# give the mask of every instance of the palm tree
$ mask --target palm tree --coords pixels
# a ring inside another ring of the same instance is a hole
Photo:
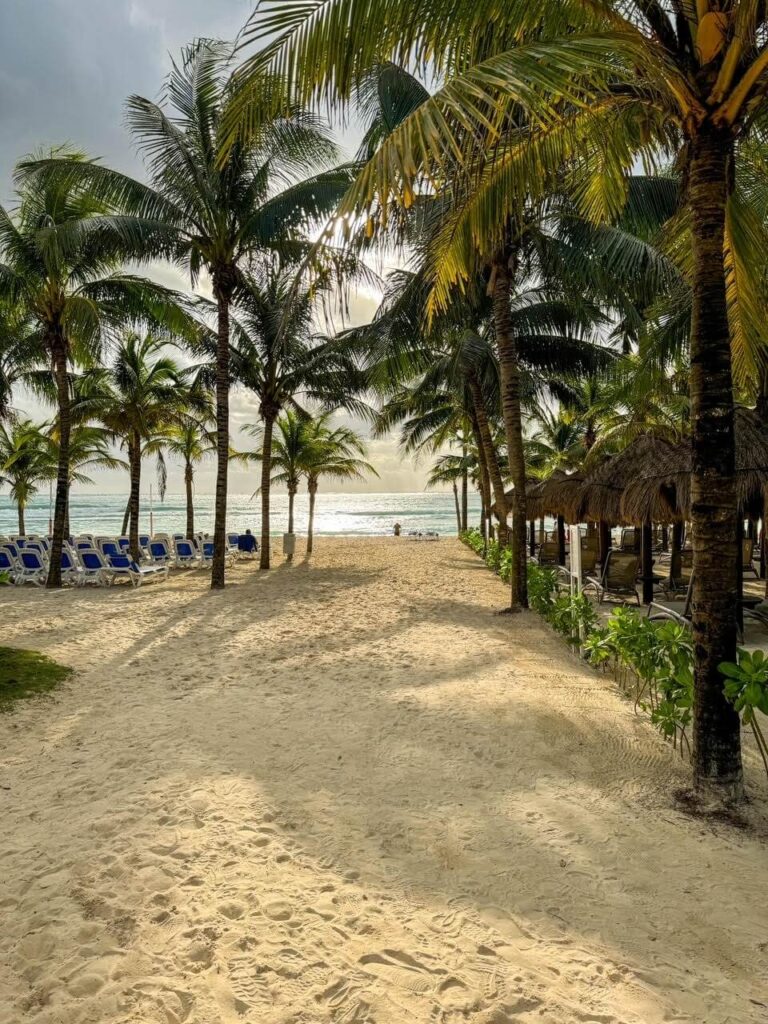
[[[357,186],[354,203],[363,195],[410,200],[415,178],[429,176],[446,157],[474,170],[467,180],[483,183],[457,203],[457,218],[482,245],[492,245],[522,194],[546,191],[569,164],[569,182],[583,209],[595,220],[614,214],[625,202],[627,171],[641,154],[652,167],[660,152],[673,155],[686,185],[680,212],[690,235],[689,263],[692,294],[690,395],[693,436],[692,518],[694,529],[694,784],[719,799],[739,799],[743,794],[739,718],[725,699],[718,664],[735,659],[737,590],[735,573],[723,574],[722,566],[735,564],[737,556],[732,342],[739,336],[728,302],[739,282],[746,289],[741,311],[763,306],[764,282],[745,256],[765,230],[738,195],[739,163],[751,157],[751,140],[763,137],[767,115],[768,10],[752,0],[697,0],[697,4],[656,0],[600,0],[587,4],[548,0],[541,4],[507,4],[502,15],[491,1],[451,3],[450,32],[446,32],[446,7],[438,0],[420,5],[417,19],[408,0],[344,0],[345,33],[330,33],[343,0],[331,0],[320,7],[296,4],[289,11],[270,5],[258,8],[251,27],[259,39],[276,33],[246,72],[292,68],[295,97],[312,96],[345,103],[366,71],[387,56],[422,58],[446,83],[384,143]],[[521,106],[530,112],[539,128],[525,132],[519,145],[504,135],[511,111]],[[470,41],[480,35],[492,36],[496,51],[477,64]],[[467,128],[476,125],[476,145],[466,147]],[[448,246],[444,266],[450,265],[456,252]],[[457,124],[466,149],[456,148]]]
[[[125,469],[126,463],[112,452],[110,446],[111,432],[100,425],[74,420],[70,435],[69,482],[65,523],[65,536],[70,537],[70,500],[72,484],[92,484],[92,480],[84,471],[91,468],[110,469]],[[57,425],[55,422],[49,433],[50,459],[54,467],[58,462],[59,443]]]
[[[215,431],[209,430],[209,425],[215,422],[215,416],[212,408],[198,416],[184,412],[174,417],[173,422],[165,431],[164,444],[168,453],[182,460],[184,467],[184,475],[186,506],[186,536],[191,539],[194,535],[194,474],[196,465],[217,451],[217,440]]]
[[[151,454],[156,454],[166,445],[165,430],[172,422],[175,415],[185,411],[189,398],[189,389],[184,386],[184,375],[177,361],[162,353],[164,342],[150,335],[142,336],[131,331],[123,337],[106,375],[110,390],[108,402],[99,415],[103,423],[127,450],[130,479],[129,514],[129,531],[130,549],[134,559],[140,560],[139,531],[140,494],[142,457]]]
[[[271,484],[286,485],[288,496],[288,533],[294,534],[294,506],[300,483],[302,471],[302,457],[306,448],[306,437],[309,420],[288,408],[277,421],[278,432],[274,438],[271,456],[272,473]],[[292,554],[288,554],[288,561],[292,560]]]
[[[367,383],[344,345],[320,339],[315,332],[314,315],[318,296],[328,287],[329,278],[321,278],[299,287],[293,269],[273,260],[263,260],[252,266],[252,274],[239,296],[232,320],[231,368],[233,377],[257,397],[262,424],[261,495],[261,536],[260,569],[270,568],[270,491],[274,426],[282,410],[290,408],[303,413],[300,401],[311,401],[328,408],[342,406],[351,411],[365,412],[364,403],[357,397]]]
[[[133,253],[119,227],[103,221],[104,204],[86,184],[63,178],[45,178],[25,171],[19,168],[18,203],[13,216],[0,206],[0,302],[8,304],[28,330],[27,340],[34,346],[35,362],[51,371],[56,394],[59,451],[54,519],[48,587],[61,586],[61,551],[65,526],[69,480],[70,437],[72,425],[70,365],[76,361],[96,361],[104,342],[108,342],[127,322],[143,320],[180,325],[184,319],[174,293],[140,277],[119,272],[120,261]],[[81,157],[70,155],[67,162],[73,167],[86,167]]]
[[[17,505],[19,534],[25,534],[25,510],[30,498],[36,494],[41,481],[55,478],[55,464],[51,463],[48,439],[44,425],[39,425],[27,418],[7,425],[0,421],[0,485],[7,484],[10,489],[10,497]]]
[[[296,254],[311,223],[324,219],[334,208],[350,181],[349,169],[320,171],[307,180],[296,181],[297,172],[328,167],[337,159],[337,149],[319,120],[283,100],[279,82],[265,83],[261,96],[271,93],[270,111],[253,129],[246,143],[236,141],[223,151],[233,94],[225,76],[231,48],[206,39],[182,51],[181,63],[174,64],[160,105],[137,95],[128,100],[128,125],[147,159],[151,185],[144,185],[109,169],[93,164],[73,170],[123,215],[114,218],[129,237],[142,237],[145,255],[166,255],[188,267],[194,284],[203,270],[210,276],[217,313],[216,358],[217,465],[212,588],[222,588],[225,582],[227,483],[229,453],[230,309],[246,286],[243,272],[254,254],[265,250]],[[71,175],[73,169],[50,161],[44,166],[48,173]]]
[[[345,427],[329,428],[328,423],[332,413],[327,413],[310,419],[306,426],[304,451],[300,461],[301,470],[306,477],[309,502],[306,555],[310,556],[313,551],[314,519],[316,498],[320,479],[324,477],[339,481],[362,479],[368,473],[378,476],[376,470],[365,459],[367,448],[363,440],[352,429]]]
[[[459,499],[459,481],[465,486],[469,474],[476,471],[477,463],[467,451],[463,455],[451,454],[445,454],[438,457],[431,467],[427,480],[427,488],[443,487],[446,483],[451,486],[454,498],[458,534],[467,529],[466,513],[466,502],[462,508]]]

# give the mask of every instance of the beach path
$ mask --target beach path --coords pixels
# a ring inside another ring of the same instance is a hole
[[[580,663],[533,613],[496,617],[507,591],[457,540],[320,539],[315,559],[260,574],[253,562],[237,566],[226,592],[210,594],[204,574],[181,574],[157,587],[52,593],[8,588],[0,592],[3,643],[38,648],[77,671],[54,698],[26,703],[0,718],[0,1024],[405,1024],[662,1024],[750,1024],[768,1019],[768,934],[763,884],[768,850],[757,832],[704,822],[681,813],[671,794],[687,783],[686,767],[608,681]]]

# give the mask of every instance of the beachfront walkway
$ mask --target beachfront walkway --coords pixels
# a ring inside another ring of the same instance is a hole
[[[768,939],[763,891],[767,849],[751,834],[707,826],[676,811],[669,796],[687,777],[672,753],[609,684],[578,664],[534,615],[494,618],[505,591],[459,543],[321,540],[311,569],[300,561],[261,576],[252,563],[238,568],[226,593],[211,595],[201,574],[137,592],[0,592],[4,642],[38,647],[79,672],[55,701],[29,704],[0,720],[0,1024],[305,1024],[309,1023],[655,1024],[674,1021],[750,1024],[768,1016]]]

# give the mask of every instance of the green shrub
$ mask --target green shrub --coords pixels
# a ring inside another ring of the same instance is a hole
[[[768,773],[768,746],[756,715],[757,710],[768,716],[768,658],[763,651],[750,652],[744,649],[739,649],[736,663],[724,662],[719,665],[719,669],[725,678],[724,692],[726,697],[740,715],[743,723],[751,728],[765,767]]]

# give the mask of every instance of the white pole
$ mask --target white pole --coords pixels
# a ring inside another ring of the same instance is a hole
[[[151,483],[150,485],[150,536],[154,536],[153,517],[153,491]]]

